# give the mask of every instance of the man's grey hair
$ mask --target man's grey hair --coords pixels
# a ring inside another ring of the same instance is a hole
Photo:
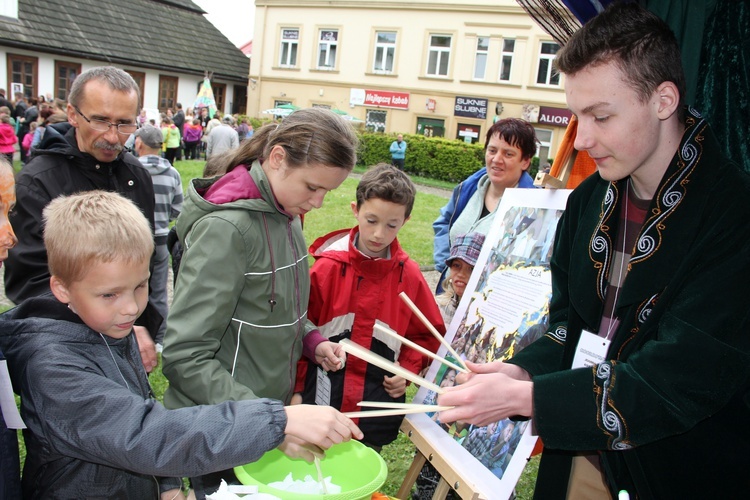
[[[130,74],[118,68],[110,66],[101,66],[92,68],[80,74],[73,82],[68,100],[71,105],[78,107],[83,99],[84,87],[89,81],[98,80],[107,83],[112,90],[123,92],[135,92],[137,97],[138,106],[137,113],[140,113],[140,90],[137,84]]]

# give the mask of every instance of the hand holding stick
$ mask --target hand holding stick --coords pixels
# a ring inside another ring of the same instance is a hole
[[[410,309],[428,329],[433,335],[448,351],[452,355],[465,371],[463,372],[468,372],[468,369],[461,358],[451,346],[449,342],[445,340],[443,336],[439,333],[413,302],[403,291],[399,295]]]

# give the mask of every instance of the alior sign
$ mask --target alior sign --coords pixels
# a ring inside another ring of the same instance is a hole
[[[572,116],[572,112],[568,109],[549,107],[541,106],[540,109],[538,123],[558,126],[567,127]]]

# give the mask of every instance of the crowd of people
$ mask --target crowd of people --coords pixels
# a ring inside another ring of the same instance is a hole
[[[160,127],[164,136],[163,143],[160,154],[172,164],[177,160],[205,160],[212,156],[217,156],[237,148],[240,142],[251,137],[254,133],[254,129],[247,117],[227,114],[217,111],[211,117],[209,108],[200,107],[196,116],[192,107],[184,111],[181,103],[177,103],[175,112],[171,107],[159,115],[158,122],[156,118],[148,118],[146,110],[142,109],[137,119],[137,123],[140,127],[150,125]],[[35,97],[29,97],[17,92],[13,101],[6,99],[6,89],[0,89],[0,151],[11,163],[16,153],[24,165],[35,151],[39,149],[47,126],[67,121],[67,102],[62,99],[53,99],[51,95]],[[125,144],[132,150],[134,142],[134,136]],[[215,127],[220,131],[212,137],[211,133]]]
[[[197,160],[202,159],[206,160],[213,156],[218,156],[239,147],[239,143],[252,137],[254,130],[247,117],[227,114],[217,110],[212,116],[210,110],[205,107],[199,108],[196,115],[193,108],[188,108],[184,111],[181,103],[176,103],[176,112],[169,108],[160,115],[160,124],[165,136],[165,144],[164,149],[165,157],[173,164],[175,159]],[[148,120],[144,110],[138,120],[143,124]],[[215,129],[219,132],[211,135]],[[152,125],[156,124],[154,119]]]
[[[325,108],[301,109],[254,132],[226,116],[168,110],[158,127],[139,111],[139,89],[131,75],[107,65],[90,69],[75,78],[60,123],[43,122],[39,99],[29,99],[19,126],[18,103],[0,102],[0,138],[45,131],[15,179],[7,157],[0,157],[0,261],[5,261],[5,294],[19,305],[0,315],[0,358],[6,362],[14,391],[20,396],[27,454],[21,480],[15,432],[0,426],[0,498],[185,498],[181,479],[188,476],[195,497],[202,500],[223,482],[238,482],[231,469],[276,448],[291,457],[312,461],[333,445],[354,438],[377,450],[395,439],[401,418],[357,419],[346,416],[362,398],[394,404],[405,400],[406,379],[346,354],[340,342],[345,338],[415,373],[424,373],[428,358],[375,328],[385,327],[435,353],[439,344],[428,330],[446,333],[507,188],[533,188],[527,171],[538,144],[532,125],[510,117],[491,125],[485,137],[485,165],[458,186],[433,223],[435,265],[444,275],[434,294],[397,238],[417,202],[415,185],[403,170],[405,143],[397,139],[394,163],[370,166],[359,182],[351,207],[355,223],[305,243],[301,220],[348,177],[357,160],[358,139],[350,123]],[[550,264],[552,293],[545,332],[507,362],[466,362],[470,373],[450,373],[436,402],[451,408],[436,415],[488,469],[502,476],[509,451],[530,418],[545,447],[535,493],[536,498],[613,498],[624,492],[632,498],[739,498],[748,488],[743,458],[749,444],[750,344],[746,341],[750,234],[740,222],[750,215],[750,177],[722,154],[710,127],[697,111],[684,105],[685,84],[677,40],[664,22],[635,3],[614,3],[573,35],[557,55],[555,65],[566,77],[566,98],[579,121],[575,149],[589,152],[599,169],[572,192],[558,227]],[[180,176],[169,161],[195,153],[205,137],[207,160],[203,177],[190,180],[183,198]],[[163,372],[169,382],[162,403],[153,398],[147,375],[157,364],[157,344],[162,346]],[[170,307],[165,296],[170,248],[181,251]],[[416,498],[430,498],[436,473],[426,466]],[[397,298],[403,292],[417,304],[429,326]],[[176,218],[174,243],[168,225]]]
[[[47,126],[67,120],[65,112],[66,102],[60,99],[53,99],[51,95],[35,97],[27,97],[21,92],[16,93],[12,102],[6,98],[6,89],[0,89],[0,151],[11,163],[15,152],[18,151],[23,164],[39,146]]]

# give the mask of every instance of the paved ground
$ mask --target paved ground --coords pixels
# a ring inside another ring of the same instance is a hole
[[[417,184],[417,191],[444,197],[446,199],[450,197],[451,191],[443,189],[425,186]],[[4,289],[4,283],[2,279],[4,271],[4,266],[0,270],[0,307],[5,308],[12,307],[13,303],[5,296]],[[423,273],[427,282],[434,291],[440,274],[435,271],[425,269]],[[168,281],[169,293],[169,298],[171,303],[172,286],[171,267],[170,269],[170,276]],[[352,173],[351,176],[357,178],[361,177],[361,175]]]

